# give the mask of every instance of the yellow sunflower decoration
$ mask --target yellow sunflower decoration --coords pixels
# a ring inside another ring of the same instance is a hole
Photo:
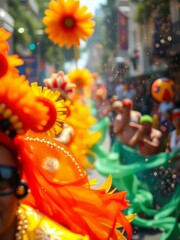
[[[74,46],[78,47],[80,44],[80,40],[84,40],[84,41],[92,35],[94,31],[93,27],[94,27],[95,23],[92,19],[94,15],[90,12],[88,12],[88,6],[80,6],[80,0],[58,0],[56,1],[54,0],[49,3],[49,9],[45,10],[45,17],[43,18],[43,22],[46,26],[45,31],[49,36],[50,40],[61,47],[65,46],[68,48]]]
[[[66,110],[64,102],[64,100],[58,100],[60,96],[60,92],[56,91],[52,91],[49,89],[48,89],[45,87],[38,86],[37,82],[35,82],[31,84],[32,89],[35,95],[42,99],[46,101],[48,101],[49,105],[51,102],[53,107],[54,105],[54,109],[52,106],[50,115],[56,114],[56,121],[52,127],[47,131],[47,133],[50,137],[54,137],[56,135],[61,132],[63,123],[66,117]]]
[[[71,82],[75,84],[76,85],[76,89],[80,89],[86,87],[84,86],[89,86],[92,82],[93,81],[92,76],[89,70],[85,68],[81,69],[76,68],[76,69],[73,70],[68,73],[67,75],[70,81]]]

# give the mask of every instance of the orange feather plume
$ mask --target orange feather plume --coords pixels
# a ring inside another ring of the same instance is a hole
[[[27,180],[31,191],[31,195],[24,199],[24,203],[28,204],[37,209],[60,224],[62,224],[72,231],[84,235],[88,234],[91,240],[97,239],[100,240],[114,240],[118,239],[118,234],[124,235],[116,230],[117,226],[121,226],[127,233],[130,239],[132,235],[132,229],[128,219],[123,212],[129,205],[129,201],[125,199],[126,195],[126,192],[121,192],[110,194],[105,192],[107,190],[102,188],[98,190],[90,188],[86,173],[72,153],[62,144],[56,141],[38,134],[31,134],[15,139],[21,157],[26,180]],[[31,170],[33,165],[33,171]]]

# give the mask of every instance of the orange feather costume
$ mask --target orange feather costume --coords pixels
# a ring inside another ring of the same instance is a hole
[[[64,121],[64,117],[59,119],[55,106],[49,97],[37,96],[34,94],[25,77],[18,75],[17,71],[13,71],[7,60],[7,68],[6,72],[0,72],[0,79],[1,83],[0,94],[0,144],[4,145],[9,149],[17,152],[22,168],[23,176],[29,185],[30,191],[29,195],[22,202],[39,211],[58,223],[63,225],[71,231],[83,235],[88,235],[90,240],[108,240],[125,239],[124,232],[126,231],[129,240],[132,236],[132,230],[129,222],[133,219],[135,215],[126,216],[122,213],[129,205],[128,201],[125,199],[126,193],[124,192],[113,193],[113,192],[108,193],[112,183],[107,184],[99,189],[91,189],[90,184],[86,172],[66,146],[48,136],[47,133],[34,133],[34,131],[39,132],[45,132],[54,128],[55,122],[58,119],[60,125]],[[61,115],[64,110],[62,105],[57,104],[58,109],[62,109]],[[7,53],[3,51],[3,61],[6,60]],[[4,30],[0,31],[0,36]]]
[[[122,236],[122,233],[117,231],[116,227],[123,227],[126,231],[130,240],[132,236],[132,231],[128,220],[132,220],[134,216],[130,216],[129,219],[125,217],[122,211],[128,207],[128,202],[125,198],[126,194],[125,192],[119,192],[111,194],[106,192],[106,189],[91,189],[89,183],[86,172],[83,169],[66,146],[54,140],[47,137],[41,137],[41,135],[31,133],[22,137],[18,137],[15,142],[16,142],[21,157],[26,180],[31,190],[31,194],[25,198],[24,203],[25,203],[40,211],[52,219],[62,224],[72,231],[84,235],[88,235],[93,240],[118,239],[118,234]]]

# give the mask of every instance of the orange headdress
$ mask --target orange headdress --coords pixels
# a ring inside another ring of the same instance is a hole
[[[55,93],[49,90],[46,91],[40,87],[31,87],[28,81],[25,76],[19,75],[16,66],[24,64],[23,62],[19,57],[15,55],[9,56],[8,54],[9,46],[7,41],[10,36],[11,35],[2,28],[0,28],[0,34],[1,38],[0,43],[0,48],[1,52],[0,57],[0,63],[3,63],[0,68],[0,84],[1,82],[0,92],[0,143],[6,146],[13,151],[16,149],[13,139],[18,135],[25,133],[28,129],[37,132],[48,132],[51,136],[53,129],[54,134],[62,129],[60,127],[63,121],[65,116],[64,114],[65,110],[62,102],[56,102],[60,94],[59,92]],[[39,92],[37,93],[46,92],[43,96],[35,93]],[[3,69],[2,65],[7,67]],[[62,115],[59,118],[59,112]],[[34,83],[33,85],[38,85]]]

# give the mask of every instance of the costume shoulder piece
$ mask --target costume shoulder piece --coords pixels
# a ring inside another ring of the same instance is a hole
[[[28,226],[27,230],[25,231],[23,236],[23,240],[27,239],[30,240],[39,239],[39,240],[43,239],[64,240],[71,240],[69,239],[78,240],[89,240],[89,236],[82,236],[78,234],[73,233],[63,226],[56,223],[40,213],[36,211],[32,208],[26,205],[22,204],[19,209],[20,211],[21,216],[22,216],[27,220]]]

